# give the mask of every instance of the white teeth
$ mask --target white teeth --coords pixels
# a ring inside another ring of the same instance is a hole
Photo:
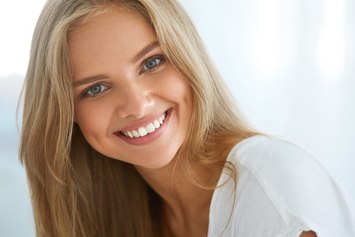
[[[140,137],[139,133],[135,130],[132,131],[132,132],[135,138]]]
[[[134,136],[132,132],[131,131],[127,131],[128,136],[131,138],[135,137]]]
[[[141,137],[142,137],[148,134],[148,132],[146,128],[142,127],[138,129],[138,132]]]
[[[155,126],[151,123],[149,124],[148,124],[146,128],[148,133],[151,133],[155,131]]]
[[[162,125],[166,117],[165,113],[157,119],[150,123],[144,127],[141,127],[137,129],[139,130],[126,131],[122,131],[122,135],[123,134],[128,137],[133,138],[143,137],[149,134],[150,133],[152,133]]]
[[[156,120],[152,123],[154,123],[154,126],[156,129],[160,127],[161,124]]]

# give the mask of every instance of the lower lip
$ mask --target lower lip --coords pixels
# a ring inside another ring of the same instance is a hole
[[[163,124],[157,129],[153,132],[143,137],[133,138],[128,137],[123,135],[119,132],[115,133],[115,135],[119,137],[126,142],[133,145],[144,145],[149,143],[152,142],[160,137],[163,133],[170,119],[171,114],[172,110],[171,109],[167,111],[167,114]]]

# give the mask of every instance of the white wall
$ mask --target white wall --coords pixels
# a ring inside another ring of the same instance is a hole
[[[348,0],[290,0],[286,1],[276,0],[250,0],[246,1],[236,0],[181,0],[183,4],[193,19],[201,35],[212,58],[231,89],[243,112],[254,127],[264,132],[283,137],[300,145],[313,154],[355,198],[355,92],[355,26],[355,2]]]
[[[239,103],[242,110],[254,127],[264,132],[277,135],[299,144],[312,153],[355,198],[355,108],[354,104],[355,74],[355,2],[350,0],[287,0],[247,0],[181,0],[195,23],[205,42],[211,56]],[[0,104],[0,236],[34,236],[33,222],[24,172],[16,157],[18,136],[15,125],[15,107],[28,58],[30,39],[36,19],[45,0],[20,0],[3,2],[0,9],[0,29],[2,33],[0,40],[0,81],[1,85]]]

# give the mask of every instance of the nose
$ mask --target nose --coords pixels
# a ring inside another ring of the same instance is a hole
[[[118,101],[116,110],[119,117],[124,118],[140,118],[146,115],[151,109],[154,103],[154,101],[150,94],[148,89],[136,84],[129,84],[120,90],[118,97]]]

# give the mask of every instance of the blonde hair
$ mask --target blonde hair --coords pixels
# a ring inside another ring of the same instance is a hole
[[[32,202],[35,218],[37,236],[56,236],[60,237],[81,236],[166,236],[169,230],[165,227],[159,211],[161,202],[160,198],[145,182],[133,167],[129,164],[103,156],[90,147],[83,137],[79,128],[73,121],[74,116],[72,92],[72,83],[67,41],[68,34],[76,26],[115,5],[137,12],[147,20],[155,30],[160,45],[168,58],[177,69],[190,80],[194,98],[194,109],[187,139],[179,151],[179,155],[186,158],[186,175],[193,177],[188,165],[190,161],[195,160],[206,165],[212,165],[218,163],[216,157],[223,151],[228,150],[234,142],[255,134],[238,115],[222,80],[209,59],[195,28],[182,8],[175,0],[49,0],[45,6],[38,21],[33,37],[29,64],[25,82],[23,120],[20,150],[20,157],[25,166],[30,186]]]

